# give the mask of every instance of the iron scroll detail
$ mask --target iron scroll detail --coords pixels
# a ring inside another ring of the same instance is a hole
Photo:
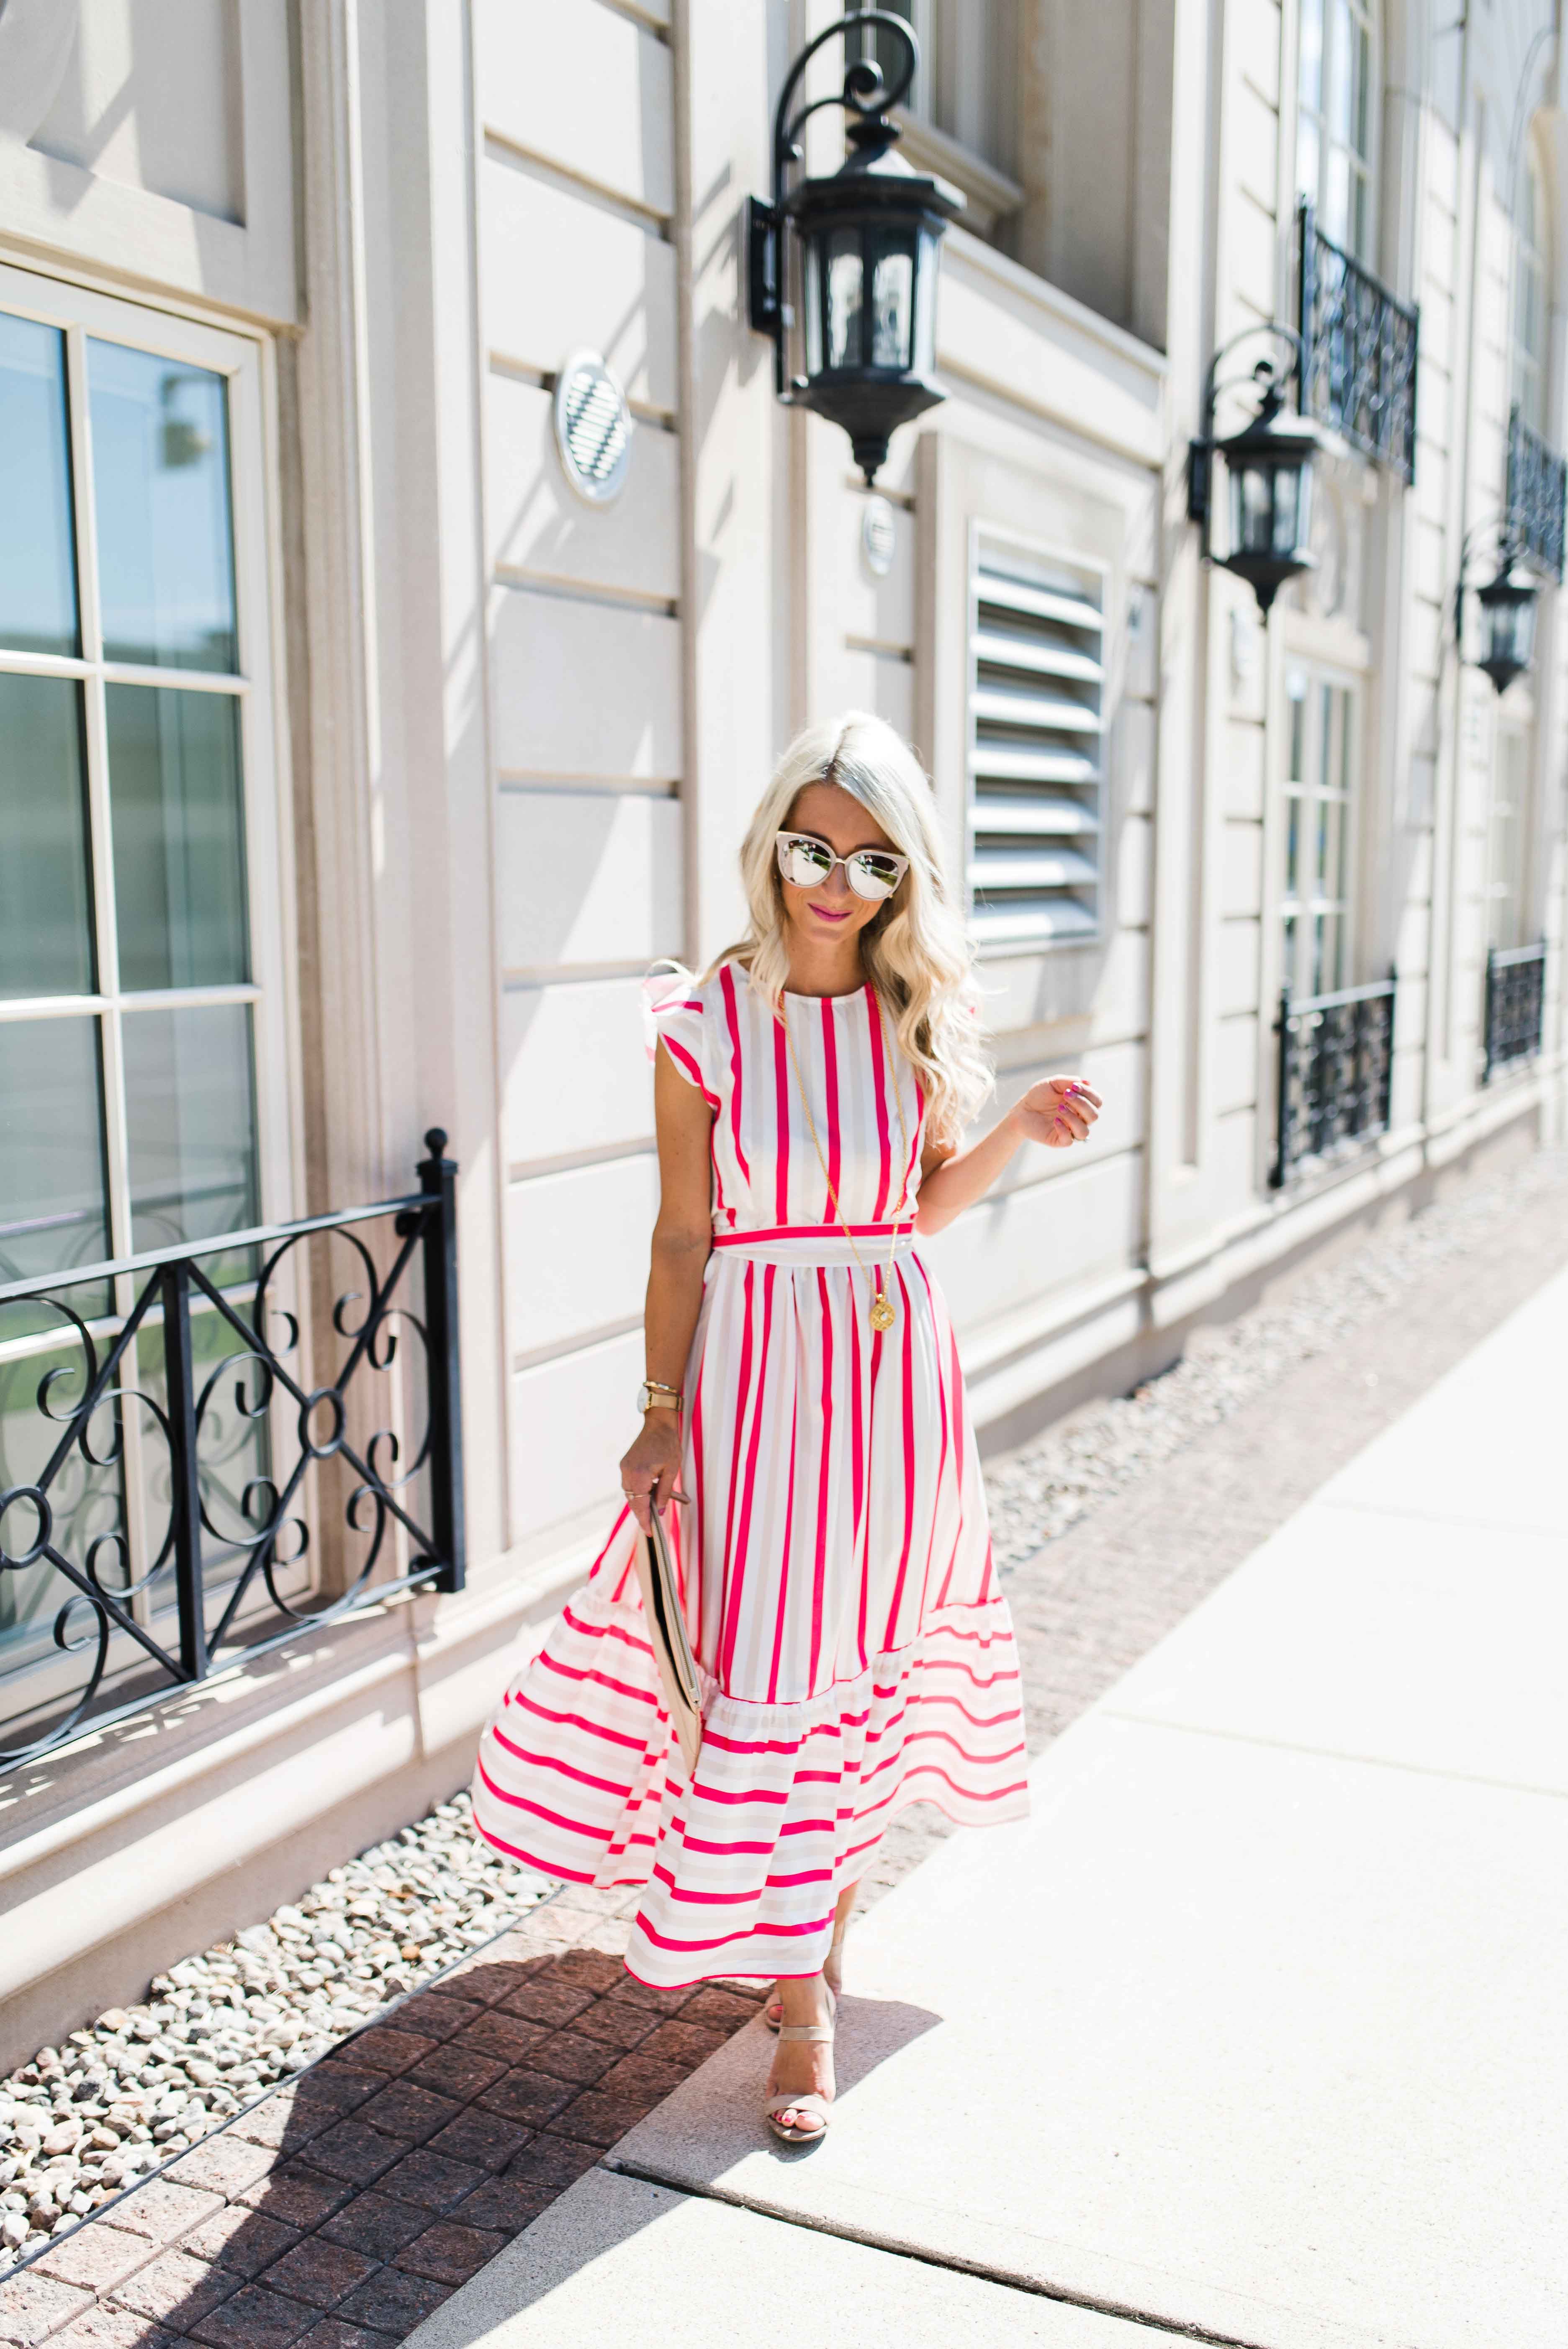
[[[1377,461],[1408,485],[1414,481],[1419,316],[1417,305],[1402,304],[1374,274],[1322,233],[1310,201],[1303,200],[1298,210],[1297,277],[1299,329],[1305,354],[1302,409],[1353,448]]]
[[[415,1195],[0,1286],[0,1763],[14,1766],[191,1689],[277,1646],[415,1590],[456,1591],[465,1574],[456,1240],[456,1168],[433,1128]]]

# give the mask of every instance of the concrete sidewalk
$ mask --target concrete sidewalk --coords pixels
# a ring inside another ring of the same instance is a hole
[[[726,2344],[779,2332],[874,2344],[1031,2343],[1127,2349],[1162,2328],[1268,2349],[1398,2344],[1398,2349],[1558,2349],[1568,2335],[1568,1274],[1558,1276],[1295,1516],[1036,1764],[1034,1817],[1019,1828],[954,1837],[856,1929],[840,2037],[840,2103],[829,2139],[806,2154],[774,2147],[758,2118],[769,2045],[758,2024],[742,2031],[411,2337],[420,2349],[528,2349],[608,2337],[621,2349]]]

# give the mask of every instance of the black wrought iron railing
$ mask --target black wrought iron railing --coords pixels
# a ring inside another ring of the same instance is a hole
[[[1396,982],[1390,979],[1295,1001],[1287,988],[1282,992],[1276,1032],[1280,1038],[1277,1147],[1273,1184],[1281,1188],[1309,1163],[1324,1160],[1387,1129],[1389,1117]]]
[[[375,1205],[0,1285],[0,1760],[12,1764],[200,1685],[214,1673],[405,1591],[460,1588],[465,1568],[454,1165],[439,1129],[429,1132],[417,1193]]]
[[[1409,483],[1413,479],[1416,445],[1416,399],[1419,327],[1418,306],[1403,305],[1379,280],[1321,233],[1311,203],[1304,199],[1298,210],[1298,325],[1305,354],[1302,407],[1304,411]]]
[[[1544,942],[1511,949],[1490,948],[1487,958],[1485,991],[1483,1082],[1497,1071],[1539,1052],[1542,1045],[1546,947]]]
[[[1564,574],[1565,512],[1568,509],[1568,462],[1523,420],[1517,404],[1510,413],[1506,478],[1505,517],[1507,543],[1532,558],[1561,583]]]

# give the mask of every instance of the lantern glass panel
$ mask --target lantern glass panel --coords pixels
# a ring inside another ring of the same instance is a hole
[[[872,306],[872,366],[903,372],[909,367],[914,310],[915,254],[910,238],[880,236],[871,241]]]
[[[799,239],[805,373],[810,378],[821,371],[824,343],[822,257],[820,243],[814,236],[804,235]]]
[[[841,227],[805,233],[800,239],[805,339],[805,366],[808,378],[815,378],[826,369],[858,366],[861,362],[861,317],[863,281],[863,264],[858,231]]]
[[[934,232],[929,225],[922,226],[916,251],[914,303],[910,365],[912,372],[924,378],[934,367],[936,290],[940,265],[939,255],[940,231]]]
[[[1489,653],[1491,664],[1510,666],[1522,670],[1528,667],[1532,658],[1534,626],[1534,599],[1500,599],[1488,609]]]
[[[1291,535],[1279,545],[1278,551],[1285,554],[1305,553],[1310,544],[1311,532],[1314,468],[1309,459],[1292,467],[1283,474],[1282,481],[1288,490],[1291,513]],[[1276,512],[1278,508],[1278,495],[1276,492]]]
[[[864,264],[859,231],[835,228],[826,238],[826,366],[831,369],[858,367],[863,363]]]
[[[1302,475],[1297,468],[1276,466],[1274,470],[1273,494],[1274,534],[1271,551],[1276,556],[1287,558],[1294,554],[1299,543],[1298,505]]]
[[[1230,471],[1233,523],[1233,545],[1235,552],[1260,554],[1272,553],[1274,542],[1274,480],[1271,467],[1245,462]]]

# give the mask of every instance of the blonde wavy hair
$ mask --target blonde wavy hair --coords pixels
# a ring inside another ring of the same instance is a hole
[[[716,956],[702,977],[711,977],[725,961],[738,959],[779,1018],[789,973],[785,908],[774,836],[789,826],[791,808],[802,789],[819,781],[835,784],[860,802],[911,864],[897,890],[860,933],[862,963],[926,1095],[928,1138],[950,1151],[991,1091],[995,1079],[980,1037],[978,980],[963,923],[951,895],[929,781],[910,747],[887,721],[864,711],[851,711],[802,730],[785,750],[749,824],[739,856],[749,916],[747,934]]]

